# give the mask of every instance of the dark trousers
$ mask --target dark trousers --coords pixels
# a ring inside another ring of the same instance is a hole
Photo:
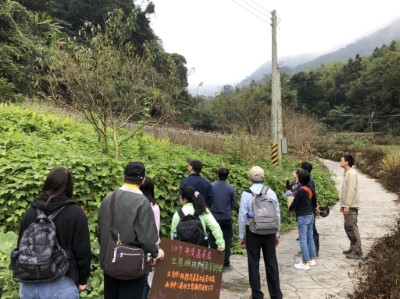
[[[316,217],[314,217],[313,228],[313,235],[315,247],[317,256],[319,255],[319,236],[318,232],[316,228],[315,222],[315,218]],[[314,213],[314,216],[315,216],[316,216],[316,213]]]
[[[217,220],[220,226],[223,233],[223,237],[225,242],[225,249],[224,266],[228,266],[230,265],[231,245],[233,236],[232,225],[232,219],[225,219],[221,220]],[[213,235],[210,232],[209,237],[210,247],[215,249],[217,248],[216,241]]]
[[[104,299],[125,299],[142,298],[146,282],[147,276],[138,279],[132,280],[122,280],[111,277],[104,273]]]
[[[260,252],[262,249],[266,273],[267,283],[270,296],[271,299],[282,299],[283,297],[280,287],[279,276],[279,270],[276,255],[275,234],[267,235],[260,235],[254,234],[250,231],[248,226],[246,226],[246,246],[248,263],[249,279],[252,292],[252,299],[261,299],[265,297],[261,290],[260,273]]]
[[[350,208],[348,214],[344,216],[344,225],[345,231],[350,241],[350,248],[357,253],[362,253],[361,240],[358,228],[357,221],[358,213],[358,209],[354,208]]]

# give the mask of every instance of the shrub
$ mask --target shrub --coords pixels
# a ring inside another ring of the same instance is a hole
[[[384,187],[398,194],[400,194],[400,154],[398,153],[396,154],[389,154],[383,159],[382,164],[382,169],[384,173],[384,175],[381,180]]]
[[[396,227],[393,227],[391,233],[378,240],[372,247],[367,257],[360,265],[360,271],[358,274],[357,282],[358,284],[353,294],[349,295],[349,299],[370,298],[400,298],[400,272],[397,270],[400,269],[400,218],[398,218]]]

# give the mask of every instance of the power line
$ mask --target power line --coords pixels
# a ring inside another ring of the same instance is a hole
[[[249,0],[252,2],[262,9],[266,11],[267,13],[271,14],[271,11],[268,10],[261,5],[255,1],[253,0]]]
[[[241,0],[242,2],[246,4],[246,5],[250,7],[262,15],[268,18],[269,18],[269,15],[266,14],[259,10],[255,7],[244,0]]]
[[[271,24],[268,21],[257,15],[245,7],[234,0],[232,0],[233,2],[247,11],[252,14],[256,17],[263,21],[264,22],[268,24]]]

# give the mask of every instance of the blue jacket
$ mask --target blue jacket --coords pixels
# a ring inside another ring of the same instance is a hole
[[[236,192],[232,186],[225,181],[218,180],[210,185],[212,185],[213,197],[214,201],[211,207],[211,211],[216,220],[222,220],[231,219],[232,211],[236,206],[236,202],[237,196]]]
[[[191,186],[192,187],[197,191],[198,191],[205,201],[207,206],[207,207],[211,207],[213,203],[213,197],[212,188],[210,182],[197,173],[191,173],[190,175],[182,180],[180,184],[179,191],[181,192],[182,188],[187,186]]]

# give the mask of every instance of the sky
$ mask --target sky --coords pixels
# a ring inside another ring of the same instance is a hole
[[[324,54],[342,47],[387,26],[400,16],[400,1],[396,0],[277,0],[151,0],[155,5],[155,13],[151,20],[151,26],[162,42],[165,50],[170,53],[178,53],[184,56],[187,61],[189,88],[192,94],[204,94],[206,90],[212,87],[216,91],[225,84],[235,85],[247,77],[264,63],[271,60],[272,52],[272,38],[270,21],[271,11],[276,10],[278,18],[277,41],[278,62],[280,57],[311,53]]]

